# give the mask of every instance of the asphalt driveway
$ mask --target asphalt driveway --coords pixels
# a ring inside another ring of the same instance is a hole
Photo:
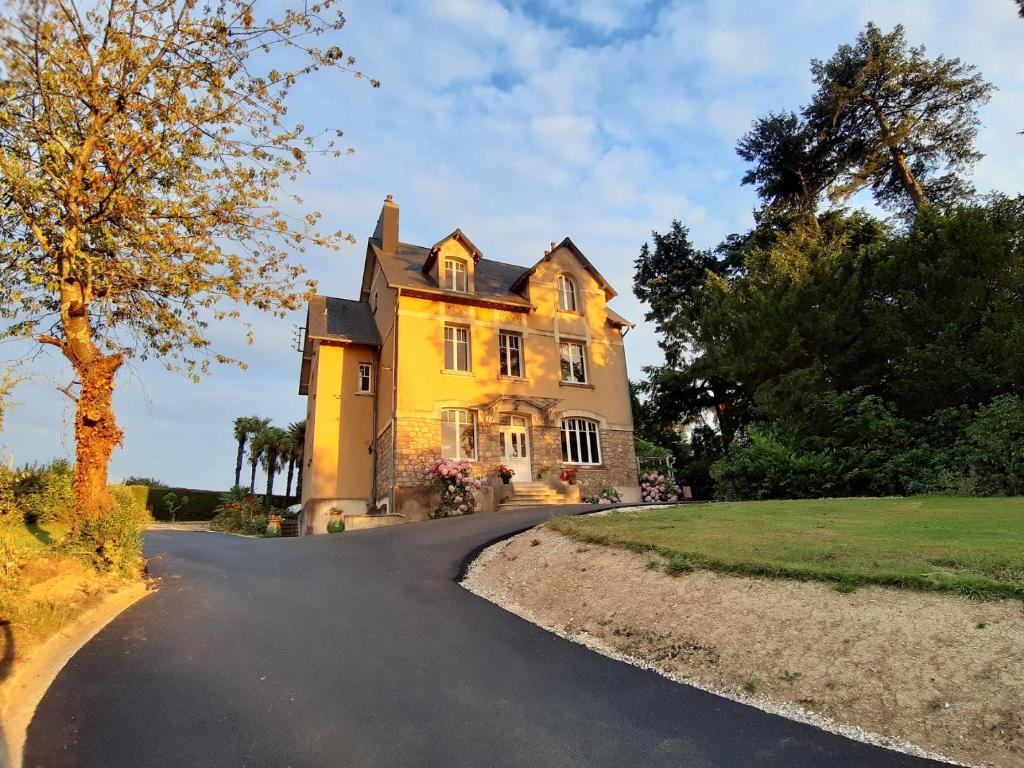
[[[129,609],[82,649],[65,668],[43,700],[29,729],[24,765],[31,768],[259,767],[412,766],[685,766],[872,767],[939,765],[855,742],[737,704],[604,657],[540,629],[460,588],[454,581],[465,555],[484,542],[545,519],[548,510],[527,510],[299,539],[257,540],[210,533],[158,531],[145,536],[152,574],[162,579],[159,591]]]

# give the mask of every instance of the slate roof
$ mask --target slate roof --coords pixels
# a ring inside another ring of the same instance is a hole
[[[312,338],[375,346],[380,346],[380,337],[369,305],[364,302],[318,295],[309,302],[308,335]]]
[[[430,248],[400,242],[394,253],[384,251],[376,240],[370,239],[370,245],[390,285],[443,296],[448,295],[458,299],[465,299],[467,294],[441,289],[429,274],[422,270],[430,253]],[[471,297],[475,301],[488,301],[504,305],[526,308],[532,307],[529,301],[511,290],[511,286],[528,268],[481,258],[475,265],[475,290]]]

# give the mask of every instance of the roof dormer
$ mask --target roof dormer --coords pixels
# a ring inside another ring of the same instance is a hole
[[[460,229],[456,230],[432,246],[423,265],[423,272],[431,276],[439,288],[459,293],[475,293],[475,266],[484,255]]]

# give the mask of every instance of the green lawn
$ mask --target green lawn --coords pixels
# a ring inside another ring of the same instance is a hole
[[[696,504],[668,508],[553,519],[552,528],[579,540],[660,553],[666,558],[669,573],[699,568],[737,573],[833,581],[842,590],[869,583],[958,592],[967,595],[1024,597],[1024,498],[927,497],[833,499]]]

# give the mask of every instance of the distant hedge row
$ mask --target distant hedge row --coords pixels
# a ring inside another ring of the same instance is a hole
[[[153,487],[141,485],[128,486],[137,499],[149,509],[155,519],[163,521],[170,520],[170,513],[164,503],[165,495],[173,492],[180,499],[187,496],[187,503],[177,510],[174,518],[178,521],[204,521],[212,519],[215,515],[214,510],[219,504],[222,491],[216,491],[181,488]]]

